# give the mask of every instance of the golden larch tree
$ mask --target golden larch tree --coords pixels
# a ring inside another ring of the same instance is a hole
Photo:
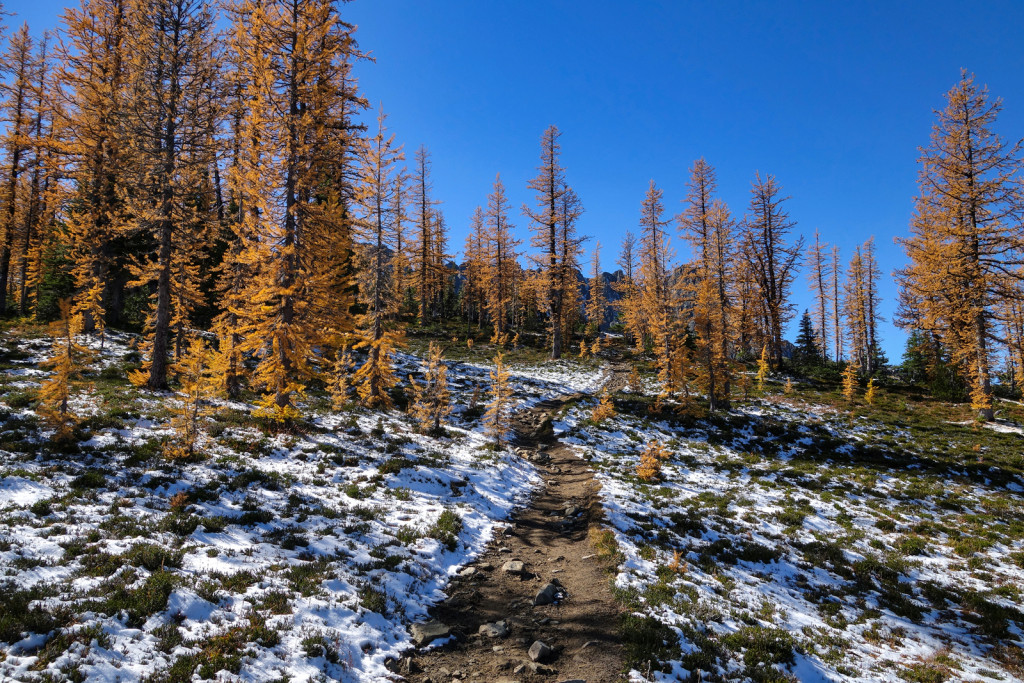
[[[937,115],[929,146],[921,149],[918,197],[909,237],[900,240],[911,263],[897,274],[901,289],[901,322],[934,335],[950,351],[953,361],[971,385],[972,405],[981,420],[993,419],[992,365],[996,347],[1002,343],[999,332],[1004,300],[1022,298],[1022,276],[1019,256],[1024,250],[1024,237],[1019,230],[1021,142],[1009,144],[992,130],[1002,106],[1000,100],[990,98],[987,88],[976,84],[973,76],[962,70],[960,81],[946,94],[946,105]]]
[[[131,0],[128,15],[125,120],[130,148],[132,191],[126,207],[134,230],[151,235],[156,253],[144,256],[135,268],[135,286],[155,290],[148,324],[150,360],[146,385],[152,389],[166,388],[171,332],[173,326],[183,335],[191,313],[200,300],[198,267],[208,215],[198,194],[216,157],[211,131],[217,124],[219,109],[215,93],[218,78],[214,41],[214,17],[203,0]]]
[[[359,232],[364,248],[360,295],[368,310],[360,319],[359,326],[361,337],[355,348],[366,348],[367,358],[353,378],[360,396],[370,407],[390,407],[392,403],[388,391],[398,382],[392,366],[392,351],[400,340],[400,334],[389,327],[390,312],[394,309],[395,292],[390,281],[391,271],[389,255],[392,251],[394,230],[393,199],[394,184],[391,177],[396,165],[403,157],[400,147],[394,146],[394,136],[386,134],[385,115],[382,110],[377,117],[377,132],[365,144],[362,167],[363,175],[359,199],[362,215]]]
[[[242,0],[233,7],[232,50],[245,91],[245,109],[239,123],[238,163],[232,166],[229,176],[232,190],[241,208],[235,229],[242,244],[235,259],[248,278],[232,311],[238,316],[242,350],[260,358],[251,379],[265,394],[259,402],[259,414],[280,422],[296,418],[295,396],[303,391],[315,346],[333,342],[351,328],[352,291],[346,278],[352,255],[352,215],[344,185],[355,142],[350,118],[353,108],[362,106],[350,76],[350,62],[358,56],[351,27],[339,17],[336,4],[327,0]]]

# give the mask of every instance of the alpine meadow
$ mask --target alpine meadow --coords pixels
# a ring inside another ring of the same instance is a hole
[[[7,0],[0,31],[0,681],[553,683],[744,682],[1024,683],[1024,60],[1018,34],[1024,8],[987,2],[956,26],[931,16],[932,4],[649,3],[269,0]]]

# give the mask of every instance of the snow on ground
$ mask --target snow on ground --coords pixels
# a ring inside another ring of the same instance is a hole
[[[689,680],[699,669],[706,680],[718,680],[883,681],[1018,681],[1024,679],[1022,592],[1024,585],[1024,536],[1020,468],[982,465],[974,448],[950,455],[947,438],[928,443],[910,427],[851,418],[834,409],[788,401],[757,401],[739,407],[727,416],[701,419],[649,414],[650,403],[627,397],[619,399],[620,414],[597,426],[588,420],[594,402],[573,408],[555,428],[595,465],[602,488],[601,495],[621,555],[616,587],[638,619],[628,629],[644,634],[653,680]],[[657,441],[670,451],[660,481],[644,482],[635,475],[640,452]],[[634,661],[633,679],[647,681],[645,665]],[[1013,446],[1016,434],[998,442]]]
[[[23,389],[12,391],[12,382],[41,377],[29,371],[49,354],[49,340],[8,338],[0,366],[6,379],[0,443],[0,679],[187,680],[193,676],[245,681],[334,679],[377,682],[391,677],[384,663],[410,646],[407,625],[426,618],[428,606],[442,599],[450,576],[485,546],[493,531],[541,480],[530,464],[489,446],[478,423],[488,384],[486,365],[453,364],[449,375],[456,409],[446,436],[422,436],[402,412],[372,412],[354,405],[342,412],[330,412],[326,398],[308,398],[309,425],[298,433],[272,434],[257,429],[244,403],[222,403],[204,425],[203,460],[177,466],[162,459],[161,443],[168,435],[170,395],[136,390],[124,381],[125,369],[139,359],[127,336],[109,334],[87,378],[95,387],[74,397],[74,411],[87,419],[81,444],[63,453],[48,443]],[[601,373],[563,365],[557,369],[516,368],[512,376],[521,403],[598,382]],[[421,371],[415,356],[398,357],[402,377]]]

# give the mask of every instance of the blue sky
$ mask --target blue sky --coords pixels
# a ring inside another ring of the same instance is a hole
[[[904,261],[892,238],[906,233],[916,186],[918,146],[926,144],[934,115],[964,66],[1005,101],[998,131],[1010,139],[1024,136],[1024,44],[1019,37],[1024,21],[1024,2],[637,2],[357,0],[342,7],[343,15],[358,26],[359,44],[376,58],[357,67],[362,90],[373,103],[382,102],[392,130],[410,153],[424,143],[433,155],[435,190],[452,231],[452,249],[461,249],[472,207],[485,201],[496,173],[500,172],[514,206],[533,201],[525,182],[536,173],[541,132],[552,123],[562,130],[563,163],[587,210],[579,229],[602,242],[602,262],[609,270],[625,229],[636,230],[640,203],[650,178],[663,188],[670,213],[679,211],[691,162],[702,155],[717,168],[720,193],[738,218],[746,211],[754,171],[775,174],[791,199],[785,203],[798,231],[810,238],[816,228],[848,258],[855,245],[875,235],[881,266],[887,275]],[[5,5],[38,30],[56,25],[63,2],[10,0]],[[882,331],[889,359],[899,361],[905,336],[887,323]],[[888,276],[882,286],[883,314],[891,320],[897,291]],[[794,286],[794,300],[801,310],[811,304],[803,276]],[[517,224],[525,242],[527,219],[518,216]],[[675,239],[681,257],[687,247]]]

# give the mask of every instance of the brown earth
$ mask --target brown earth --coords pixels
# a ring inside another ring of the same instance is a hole
[[[454,640],[438,648],[414,651],[394,667],[406,680],[418,683],[446,683],[453,681],[498,683],[579,680],[595,683],[624,682],[622,647],[618,636],[619,606],[611,590],[612,567],[600,558],[589,537],[590,528],[600,529],[603,519],[593,469],[568,446],[555,440],[550,421],[566,404],[585,397],[579,395],[545,401],[516,415],[513,426],[518,454],[533,461],[545,482],[527,506],[514,515],[510,526],[498,532],[483,554],[451,582],[447,599],[432,610],[432,617],[451,630]],[[555,604],[534,605],[535,597],[550,581],[567,594]],[[552,653],[534,662],[528,651],[539,640],[552,649]],[[481,626],[503,621],[508,634],[483,635]],[[625,379],[620,368],[614,367],[608,388],[616,389]],[[522,573],[506,571],[506,564],[517,559],[524,564]]]

